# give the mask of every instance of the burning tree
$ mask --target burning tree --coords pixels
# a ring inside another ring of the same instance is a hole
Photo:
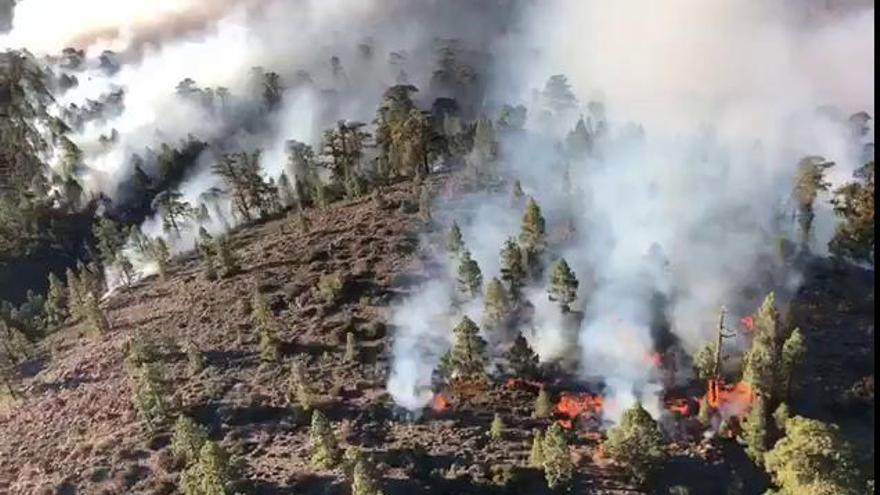
[[[657,423],[643,407],[640,403],[636,403],[633,407],[625,411],[620,424],[610,430],[607,439],[603,444],[604,452],[612,459],[624,466],[634,480],[640,483],[645,483],[655,471],[666,459],[662,434]]]
[[[454,343],[450,351],[445,354],[441,361],[441,372],[451,379],[473,379],[480,380],[486,377],[485,367],[487,362],[486,351],[487,343],[479,334],[479,327],[469,317],[464,316],[461,321],[454,329]]]
[[[570,268],[564,258],[560,258],[553,266],[549,279],[550,286],[548,290],[550,300],[558,302],[563,312],[566,313],[570,310],[569,306],[576,300],[579,283],[574,273]]]

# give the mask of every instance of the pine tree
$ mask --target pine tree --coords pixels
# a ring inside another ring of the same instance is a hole
[[[190,417],[180,414],[176,422],[174,428],[170,446],[171,452],[174,457],[185,465],[189,465],[198,460],[198,457],[201,449],[208,439],[207,431]]]
[[[525,195],[520,182],[519,179],[516,179],[513,184],[511,191],[511,205],[515,207],[520,207],[523,199]]]
[[[346,477],[351,482],[351,495],[382,495],[382,492],[377,481],[378,477],[374,467],[367,457],[363,454],[361,450],[355,447],[350,447],[345,451],[344,460],[344,469]]]
[[[252,306],[253,316],[255,324],[260,336],[259,346],[260,350],[260,359],[264,362],[277,362],[279,358],[279,348],[278,335],[280,326],[276,318],[264,296],[259,292],[255,292],[253,297]]]
[[[163,229],[166,233],[179,237],[181,228],[188,220],[194,216],[194,211],[190,204],[182,199],[182,194],[178,191],[169,189],[158,194],[153,201],[152,205],[154,209],[159,211],[162,219]]]
[[[768,418],[769,414],[768,410],[767,401],[763,396],[757,395],[754,400],[750,411],[743,427],[743,438],[747,446],[746,451],[750,458],[759,465],[763,462],[763,454],[766,452],[769,439],[768,430]]]
[[[224,235],[216,238],[215,243],[215,249],[218,262],[222,270],[221,276],[228,277],[237,274],[241,270],[237,259],[232,249],[226,236]]]
[[[99,306],[97,298],[92,292],[86,292],[82,302],[84,315],[88,323],[94,331],[100,334],[107,333],[110,329],[110,324],[104,313]]]
[[[526,249],[539,253],[543,252],[545,241],[545,221],[541,213],[541,211],[534,198],[529,197],[523,217],[520,236],[520,241]]]
[[[311,460],[313,464],[320,468],[326,469],[330,469],[334,467],[338,464],[340,455],[336,440],[334,436],[328,420],[319,410],[314,410],[312,414],[312,420],[310,432],[310,446],[312,454]]]
[[[310,389],[309,384],[306,378],[303,365],[301,361],[297,360],[292,364],[288,388],[288,402],[295,404],[305,413],[311,412],[313,406],[313,402],[312,393]]]
[[[209,280],[214,280],[217,276],[217,271],[215,257],[216,255],[215,250],[216,246],[213,238],[204,227],[199,227],[199,241],[197,247],[200,255],[205,265],[205,277]]]
[[[533,351],[525,337],[520,332],[515,339],[514,342],[507,355],[508,367],[508,372],[513,376],[525,379],[533,378],[537,376],[539,371],[539,356]]]
[[[570,305],[576,300],[579,283],[574,273],[570,268],[564,258],[560,258],[553,266],[550,276],[548,293],[549,292],[549,300],[558,302],[561,308],[564,313],[570,311]]]
[[[544,436],[542,431],[536,429],[533,433],[533,440],[528,463],[532,467],[543,469],[544,461]]]
[[[828,162],[822,157],[811,156],[802,159],[798,166],[799,170],[795,182],[793,195],[797,203],[797,214],[799,225],[801,229],[801,246],[806,247],[811,239],[812,229],[812,223],[815,217],[814,204],[820,192],[828,191],[830,183],[826,182],[824,176],[825,170],[835,164]]]
[[[715,349],[715,343],[710,341],[705,344],[693,357],[693,364],[694,370],[699,380],[706,381],[714,377],[715,359],[716,352]]]
[[[45,307],[46,319],[49,329],[56,330],[62,326],[67,315],[67,299],[63,283],[54,273],[50,273],[48,279],[49,285]]]
[[[124,286],[126,289],[130,289],[135,279],[138,275],[138,273],[134,266],[128,257],[122,254],[117,254],[117,264],[120,270]]]
[[[554,422],[547,431],[543,443],[543,456],[544,460],[543,465],[545,478],[549,488],[553,489],[569,484],[574,477],[575,467],[571,457],[570,449],[563,430],[559,423]]]
[[[117,263],[117,257],[123,246],[124,242],[124,238],[118,224],[112,220],[107,218],[100,218],[93,228],[93,232],[101,261],[104,267],[110,267]]]
[[[786,398],[790,398],[795,371],[806,355],[807,350],[804,338],[799,328],[795,328],[792,332],[788,339],[784,342],[781,353],[781,367],[782,391],[784,391]]]
[[[620,423],[609,431],[607,439],[604,443],[604,451],[610,458],[623,465],[633,479],[642,484],[648,481],[653,473],[666,458],[666,454],[663,444],[663,437],[658,425],[640,403],[636,403],[633,407],[625,411]]]
[[[344,358],[344,362],[352,362],[356,361],[358,353],[357,350],[357,345],[355,336],[353,332],[348,332],[346,335],[346,344]]]
[[[457,223],[453,221],[447,236],[447,251],[454,257],[460,256],[465,249],[461,231]]]
[[[279,177],[277,184],[278,198],[278,202],[282,207],[287,208],[295,204],[296,200],[295,192],[291,183],[286,173],[282,172]]]
[[[183,472],[181,476],[181,490],[184,495],[231,495],[229,487],[232,476],[227,453],[216,443],[211,441],[206,441],[199,451],[198,461]]]
[[[812,419],[796,416],[789,419],[785,424],[786,436],[779,440],[765,456],[765,466],[779,490],[780,495],[828,495],[865,493],[863,484],[859,482],[852,452],[849,446],[841,440],[838,427]]]
[[[187,367],[189,372],[194,375],[197,374],[203,370],[205,365],[205,357],[201,350],[196,345],[193,341],[188,341],[185,347],[185,351],[187,359]]]
[[[468,300],[474,299],[480,295],[482,286],[482,274],[477,262],[473,260],[469,251],[466,248],[461,255],[457,280],[459,292]]]
[[[72,268],[67,268],[65,274],[67,293],[67,299],[68,311],[71,317],[75,320],[81,319],[83,314],[82,303],[82,290],[78,274]]]
[[[490,430],[489,434],[491,439],[497,441],[502,440],[505,428],[505,426],[500,414],[496,413],[490,426]]]
[[[134,395],[133,400],[135,408],[146,424],[148,432],[153,433],[166,424],[172,411],[172,405],[170,401],[171,392],[165,379],[164,371],[160,364],[145,363],[135,372],[134,381]]]
[[[489,283],[486,288],[484,304],[484,326],[487,328],[496,328],[504,321],[510,310],[510,303],[506,292],[501,282],[498,278],[493,278]]]
[[[513,301],[518,301],[520,297],[522,288],[525,286],[525,280],[527,275],[524,263],[522,251],[513,238],[509,238],[505,243],[501,252],[501,278],[507,285],[508,293],[510,294]]]
[[[874,259],[874,235],[875,227],[874,218],[875,196],[874,192],[875,180],[875,164],[872,160],[854,172],[855,181],[846,184],[835,190],[832,202],[835,214],[842,219],[837,226],[834,236],[828,245],[830,252],[837,258],[848,259],[870,263],[873,267]]]
[[[156,263],[160,281],[165,281],[167,277],[167,272],[171,257],[169,247],[163,238],[157,237],[150,245],[150,258]]]
[[[546,390],[542,387],[539,391],[535,404],[534,417],[539,418],[548,418],[552,414],[553,408],[553,404]]]
[[[751,346],[744,359],[743,379],[756,393],[772,399],[776,391],[774,386],[778,383],[779,355],[778,349],[779,341],[779,318],[776,310],[774,293],[770,293],[765,299],[754,320],[753,340]]]
[[[782,402],[773,413],[773,417],[774,423],[778,432],[783,433],[785,432],[785,426],[787,422],[791,416],[789,408],[785,402]]]
[[[461,321],[453,330],[454,338],[454,343],[448,354],[447,362],[450,378],[477,379],[485,378],[486,374],[485,368],[487,363],[486,350],[487,343],[480,337],[478,326],[468,317],[464,316]]]
[[[419,213],[423,221],[427,223],[431,221],[432,218],[431,213],[431,195],[430,190],[427,186],[423,185],[420,189],[419,200],[418,204],[419,206]]]

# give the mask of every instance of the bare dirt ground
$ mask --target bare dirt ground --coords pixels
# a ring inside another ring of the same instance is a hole
[[[81,325],[70,326],[41,343],[38,357],[22,366],[22,397],[0,410],[0,493],[21,494],[176,494],[180,467],[169,461],[168,435],[149,438],[131,403],[131,385],[124,363],[127,341],[137,335],[168,343],[163,359],[180,411],[197,419],[233,455],[239,468],[236,490],[242,493],[348,494],[341,470],[320,471],[308,463],[308,428],[294,414],[287,400],[290,363],[295,356],[305,357],[308,378],[342,445],[358,445],[378,462],[387,494],[545,493],[542,474],[526,467],[533,428],[545,428],[550,420],[531,419],[534,391],[494,385],[456,400],[452,410],[427,413],[417,419],[402,417],[385,390],[393,329],[386,327],[390,307],[424,278],[426,262],[419,252],[419,235],[430,228],[417,214],[400,207],[402,201],[416,202],[412,183],[402,182],[386,188],[384,209],[368,198],[337,203],[326,209],[310,211],[311,229],[304,231],[287,217],[239,230],[231,236],[243,272],[221,281],[206,281],[199,260],[187,255],[176,261],[166,283],[149,276],[129,290],[113,294],[103,304],[113,327],[107,335],[93,336]],[[815,381],[843,376],[835,389],[847,390],[869,377],[873,395],[873,315],[865,315],[866,306],[849,304],[852,293],[830,291],[828,283],[811,293],[809,279],[796,317],[810,340],[823,350],[811,355],[810,372]],[[721,493],[731,482],[732,466],[742,465],[741,450],[729,440],[714,444],[680,446],[657,493],[675,484],[692,485],[692,493]],[[589,435],[571,436],[578,473],[573,493],[636,493],[615,468],[597,458],[598,438]],[[282,364],[260,365],[257,337],[246,302],[257,288],[265,294],[283,326]],[[338,271],[344,281],[343,297],[332,305],[322,301],[315,287],[320,276]],[[205,354],[206,367],[199,373],[190,373],[182,346],[189,340]],[[488,428],[495,412],[503,415],[507,428],[503,441],[489,441]],[[350,330],[358,337],[358,361],[344,362],[345,336]],[[518,466],[516,482],[504,481],[503,466]],[[805,392],[804,405],[826,411],[829,404],[813,404]],[[724,452],[728,459],[708,460],[706,451]],[[852,415],[861,426],[866,413],[856,406]],[[822,317],[815,317],[810,305],[822,304]],[[855,352],[858,366],[841,364]],[[436,176],[430,182],[439,191],[444,177]],[[869,339],[858,337],[869,321]],[[818,278],[829,270],[819,266]],[[815,390],[810,381],[803,390]]]

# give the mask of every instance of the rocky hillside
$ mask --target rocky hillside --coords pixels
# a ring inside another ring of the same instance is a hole
[[[349,493],[342,470],[319,470],[309,463],[309,426],[289,405],[290,364],[301,358],[318,407],[327,415],[342,446],[357,445],[377,462],[387,494],[542,493],[548,489],[540,472],[527,467],[533,428],[545,428],[552,419],[533,419],[535,390],[527,385],[491,385],[486,389],[458,391],[447,410],[441,407],[414,418],[395,408],[385,389],[393,329],[387,326],[389,305],[401,299],[429,272],[420,253],[431,230],[418,211],[416,189],[410,181],[388,186],[381,201],[367,198],[337,203],[323,210],[309,210],[309,227],[304,229],[295,215],[240,229],[230,237],[242,268],[240,274],[217,281],[206,280],[200,259],[181,255],[164,283],[150,276],[129,289],[111,295],[102,303],[113,330],[96,336],[81,324],[68,327],[41,343],[37,357],[22,366],[21,397],[4,405],[0,417],[0,492],[14,494],[177,494],[181,467],[171,459],[168,432],[150,436],[132,406],[132,384],[125,360],[131,341],[153,345],[156,360],[162,363],[179,411],[196,419],[231,454],[237,468],[235,489],[242,493]],[[733,440],[699,440],[671,445],[672,458],[656,490],[664,494],[674,485],[691,486],[691,493],[718,493],[736,479],[747,482],[743,493],[762,493],[766,480],[754,472]],[[849,342],[860,349],[857,367],[874,358],[863,322],[873,321],[864,304],[853,304],[853,292],[828,290],[828,268],[808,276],[816,285],[802,291],[803,309],[796,317],[812,341],[828,342],[828,321],[847,318],[838,335],[857,335],[837,342]],[[577,468],[576,493],[635,493],[618,470],[601,457],[598,434],[570,434]],[[280,364],[261,364],[249,301],[256,290],[264,294],[283,327]],[[321,276],[338,274],[343,284],[337,298],[324,298],[318,287]],[[497,412],[507,424],[502,440],[489,440],[488,427]],[[194,345],[204,358],[204,367],[195,372],[185,351]],[[345,360],[346,338],[351,331],[356,337],[356,358]],[[833,366],[815,365],[813,377],[840,376]],[[845,388],[868,372],[859,368],[838,386]],[[824,345],[822,361],[843,357]],[[429,181],[435,191],[442,191],[443,175]],[[864,287],[863,275],[849,275],[854,287]],[[825,316],[816,320],[807,309],[818,306]],[[854,416],[864,428],[864,410],[856,410]]]

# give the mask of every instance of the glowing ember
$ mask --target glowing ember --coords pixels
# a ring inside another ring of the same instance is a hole
[[[746,316],[740,320],[744,327],[749,331],[753,331],[754,329],[754,317],[752,316]]]
[[[667,402],[666,407],[670,412],[676,413],[682,416],[689,416],[692,414],[691,409],[691,405],[687,399],[683,398],[678,398]]]
[[[509,378],[505,384],[506,387],[508,388],[531,391],[536,392],[542,388],[543,384],[537,381],[532,381],[515,378]]]
[[[602,410],[603,400],[601,396],[594,395],[586,393],[581,394],[567,393],[563,393],[559,401],[556,406],[556,412],[564,417],[559,422],[561,426],[568,429],[573,428],[575,420],[582,415],[590,415],[599,416]]]
[[[431,407],[434,412],[442,412],[450,408],[450,404],[448,398],[441,392],[435,394],[433,398],[432,397]]]

